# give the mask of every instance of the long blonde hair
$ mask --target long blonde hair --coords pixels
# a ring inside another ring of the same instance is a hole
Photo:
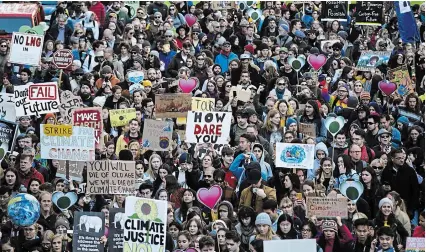
[[[148,164],[148,170],[146,172],[151,178],[155,180],[155,179],[157,175],[155,175],[152,169],[152,161],[154,158],[158,158],[160,161],[160,165],[162,165],[162,163],[163,163],[161,158],[158,154],[154,153],[150,156]]]
[[[268,226],[268,233],[267,231],[266,235],[256,234],[256,239],[260,239],[265,241],[272,240],[275,235],[275,233],[272,229],[271,226]]]

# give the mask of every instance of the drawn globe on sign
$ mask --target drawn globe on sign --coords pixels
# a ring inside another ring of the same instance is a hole
[[[7,207],[8,215],[11,219],[12,223],[18,226],[24,226],[22,227],[33,225],[39,219],[40,215],[40,205],[37,199],[33,196],[29,194],[22,193],[18,194],[10,200]]]
[[[294,145],[296,146],[290,146],[284,149],[281,154],[280,157],[281,161],[288,163],[294,164],[298,164],[302,162],[306,157],[306,153],[304,149],[300,146]]]
[[[135,205],[135,216],[136,214],[138,218],[144,221],[152,220],[156,220],[158,215],[158,211],[156,203],[149,200],[148,200],[140,199],[142,200],[138,200]]]

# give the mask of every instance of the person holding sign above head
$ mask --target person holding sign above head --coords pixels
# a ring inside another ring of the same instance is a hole
[[[317,242],[324,252],[335,251],[344,251],[345,246],[354,239],[348,228],[341,222],[341,217],[337,216],[336,220],[324,220],[322,223],[322,229],[323,233],[317,238]]]

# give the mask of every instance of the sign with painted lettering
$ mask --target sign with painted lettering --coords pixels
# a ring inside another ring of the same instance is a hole
[[[118,109],[110,110],[109,113],[111,125],[112,127],[116,127],[123,126],[129,124],[129,123],[131,119],[136,119],[136,109],[134,108],[128,108],[124,109]]]
[[[382,1],[357,1],[356,4],[356,11],[354,15],[356,19],[356,24],[375,25],[381,25],[383,22],[383,7],[384,5]]]
[[[59,69],[66,69],[72,65],[73,59],[73,55],[71,51],[67,49],[60,49],[62,50],[57,50],[53,55],[53,64]]]
[[[171,145],[172,140],[173,126],[173,122],[167,121],[160,121],[156,120],[146,119],[144,122],[143,136],[142,143],[142,147],[150,150],[159,151],[168,151]]]
[[[50,82],[46,83],[37,83],[39,84],[30,83],[26,85],[14,86],[14,96],[15,100],[16,116],[30,116],[32,115],[39,116],[43,114],[59,112],[60,100],[59,102],[58,87],[56,82]]]
[[[12,39],[10,47],[10,57],[9,62],[17,64],[36,66],[40,66],[40,60],[43,47],[44,36],[35,34],[13,32]]]
[[[100,146],[102,138],[101,137],[103,131],[103,127],[102,110],[100,107],[93,107],[89,108],[75,108],[72,114],[72,124],[75,126],[79,126],[90,127],[95,129],[95,134],[96,146]]]
[[[187,117],[186,137],[186,141],[190,143],[203,143],[224,144],[228,144],[228,138],[230,133],[232,113],[228,112],[211,112],[189,111]]]
[[[337,215],[343,218],[347,218],[348,216],[347,203],[347,199],[344,197],[331,198],[317,197],[307,197],[307,209],[306,209],[308,217],[315,216],[318,218],[335,218]]]
[[[75,96],[71,91],[67,90],[61,92],[60,101],[61,103],[59,107],[59,110],[65,124],[72,124],[72,115],[73,111],[77,108],[83,107],[83,103],[81,97],[79,96]]]
[[[347,21],[348,7],[348,1],[322,1],[322,6],[321,21],[335,21],[333,20],[342,21]]]
[[[0,119],[10,122],[16,123],[16,115],[14,98],[14,94],[6,93],[0,93]]]
[[[423,237],[407,237],[406,246],[405,252],[424,252],[425,250],[425,238]]]

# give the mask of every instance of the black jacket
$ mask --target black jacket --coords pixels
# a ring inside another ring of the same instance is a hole
[[[183,60],[181,52],[175,55],[169,65],[167,71],[167,76],[170,77],[175,78],[178,76],[178,72],[181,67],[186,66],[186,62]]]
[[[45,41],[50,40],[56,41],[59,33],[59,29],[58,25],[54,25],[48,30],[45,37]],[[69,45],[70,43],[70,38],[72,35],[72,31],[66,24],[65,29],[64,36],[65,42],[64,40],[65,45]]]

